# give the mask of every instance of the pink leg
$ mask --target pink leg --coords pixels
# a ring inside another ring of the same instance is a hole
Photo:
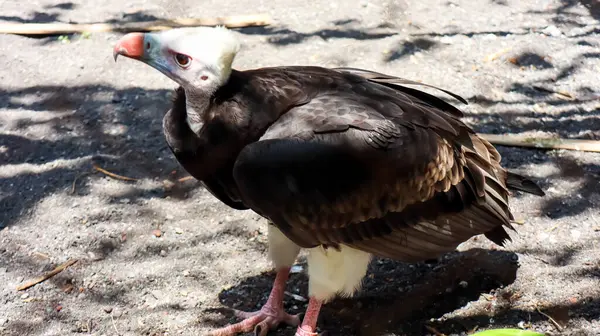
[[[310,297],[308,306],[306,310],[304,318],[301,325],[298,328],[295,336],[317,336],[316,329],[317,322],[322,302],[313,297]]]
[[[236,316],[245,319],[238,323],[212,331],[211,336],[232,336],[244,332],[249,332],[254,330],[256,335],[265,336],[269,330],[273,330],[282,322],[294,326],[300,325],[300,318],[296,315],[291,315],[284,311],[283,302],[284,292],[289,275],[290,268],[285,268],[278,271],[269,297],[266,303],[259,311],[253,312],[245,312],[237,310],[235,312]]]

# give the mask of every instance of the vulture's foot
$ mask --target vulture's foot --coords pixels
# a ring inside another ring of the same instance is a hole
[[[320,335],[316,332],[316,327],[319,314],[322,303],[321,301],[313,297],[310,297],[309,301],[304,318],[301,325],[297,329],[295,336],[316,336]]]
[[[313,331],[308,330],[309,328],[302,327],[298,327],[295,336],[320,336],[319,334]]]
[[[300,325],[300,318],[296,315],[291,315],[282,310],[275,312],[269,307],[266,304],[260,311],[252,312],[246,312],[236,311],[236,316],[243,318],[245,320],[220,329],[214,330],[211,334],[211,336],[231,336],[236,335],[239,333],[250,332],[254,329],[254,334],[258,336],[266,336],[270,330],[275,330],[281,322],[294,326]]]
[[[299,326],[301,321],[299,315],[293,315],[289,314],[284,310],[283,303],[284,292],[289,273],[289,267],[278,271],[268,300],[261,310],[253,312],[246,312],[234,309],[235,316],[243,319],[243,321],[212,331],[210,336],[232,336],[240,333],[251,332],[253,329],[256,336],[266,336],[269,331],[277,328],[282,322],[292,326]]]

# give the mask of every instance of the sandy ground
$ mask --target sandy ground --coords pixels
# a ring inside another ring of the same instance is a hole
[[[175,84],[145,65],[125,60],[113,63],[111,49],[119,34],[70,35],[67,41],[54,37],[0,36],[0,181],[0,335],[200,335],[209,329],[234,321],[225,308],[258,309],[266,300],[273,277],[266,255],[266,222],[253,213],[230,210],[218,202],[194,181],[176,182],[185,175],[168,151],[161,132],[161,121]],[[449,89],[468,99],[466,121],[479,131],[493,133],[556,134],[567,138],[600,139],[600,39],[600,4],[596,1],[439,0],[423,1],[331,1],[250,0],[246,2],[138,0],[125,3],[111,0],[103,8],[91,1],[2,0],[0,18],[4,22],[83,22],[144,20],[177,16],[211,16],[268,12],[278,21],[273,27],[237,30],[245,46],[234,65],[240,69],[289,63],[362,67],[418,80]],[[433,335],[432,328],[447,335],[463,335],[495,327],[520,327],[556,335],[598,335],[600,310],[600,154],[500,147],[506,166],[535,178],[548,194],[543,198],[516,193],[511,203],[519,223],[512,243],[500,249],[484,238],[475,238],[435,263],[409,265],[387,260],[374,260],[362,290],[354,300],[337,300],[324,307],[318,324],[331,335]],[[301,258],[290,280],[285,305],[291,312],[304,311],[307,286]],[[72,258],[79,262],[50,280],[22,292],[15,288]],[[116,180],[92,169],[93,164],[136,181]],[[293,335],[295,329],[283,327],[272,335]]]

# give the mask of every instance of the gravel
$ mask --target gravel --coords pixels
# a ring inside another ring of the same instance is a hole
[[[186,174],[169,154],[160,126],[175,84],[146,65],[125,60],[114,63],[111,52],[118,33],[96,33],[59,38],[0,35],[0,182],[0,331],[1,335],[196,335],[236,320],[222,308],[257,309],[266,301],[274,275],[266,255],[266,223],[252,212],[228,210],[194,181],[176,182]],[[360,67],[397,75],[446,88],[468,99],[465,121],[481,132],[538,135],[553,134],[569,138],[600,139],[600,51],[600,11],[595,1],[486,1],[326,1],[252,0],[248,2],[136,0],[127,3],[111,0],[103,8],[90,1],[4,0],[0,22],[81,22],[146,20],[179,16],[217,16],[263,12],[274,16],[275,26],[237,30],[244,46],[234,65],[239,69],[286,64]],[[600,191],[600,154],[499,147],[507,167],[535,178],[548,193],[544,198],[516,193],[511,205],[520,224],[506,248],[497,247],[482,237],[475,237],[433,263],[405,264],[382,259],[373,260],[363,288],[354,299],[339,299],[324,306],[318,325],[330,335],[428,335],[426,325],[451,336],[497,327],[521,327],[557,335],[596,335],[600,327]],[[284,305],[292,313],[304,311],[307,286],[305,271],[291,274]],[[50,270],[72,257],[79,260],[74,266],[22,293],[15,287]],[[94,164],[136,181],[114,179],[93,169]],[[293,335],[295,329],[283,326],[272,335]],[[548,315],[562,325],[559,332]],[[295,269],[306,269],[303,258]]]

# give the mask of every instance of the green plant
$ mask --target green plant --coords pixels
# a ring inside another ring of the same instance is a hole
[[[489,330],[479,332],[472,335],[473,336],[544,336],[544,334],[537,332],[525,330],[517,329],[495,329]]]

